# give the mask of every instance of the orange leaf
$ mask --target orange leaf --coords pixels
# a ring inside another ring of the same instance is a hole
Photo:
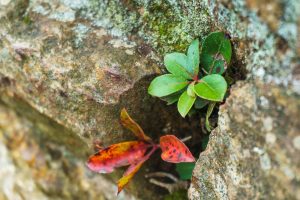
[[[137,162],[130,165],[128,169],[125,172],[123,176],[118,182],[118,195],[120,192],[124,187],[124,186],[128,184],[128,183],[132,178],[135,174],[140,168],[145,161],[149,159],[151,155],[155,152],[158,147],[158,146],[154,145],[156,146],[152,146],[152,149],[143,157]]]
[[[122,190],[129,182],[133,177],[138,170],[139,170],[142,165],[146,160],[147,159],[142,159],[142,160],[129,166],[129,167],[125,172],[122,178],[120,180],[119,178],[118,185],[118,195]]]
[[[149,147],[149,145],[142,141],[128,141],[130,142],[117,143],[119,144],[114,144],[106,148],[102,149],[97,153],[92,156],[90,156],[88,160],[87,165],[92,171],[95,171],[101,173],[111,173],[114,169],[115,168],[123,166],[132,165],[130,164],[136,163],[144,157],[144,155]]]
[[[121,117],[120,115],[122,125],[134,133],[136,137],[140,140],[151,142],[152,140],[151,138],[146,135],[145,134],[141,127],[130,117],[125,108],[123,108],[121,112]]]
[[[162,136],[160,139],[160,146],[162,150],[161,158],[165,161],[173,163],[188,162],[193,162],[196,160],[195,159],[189,150],[183,142],[173,135],[165,135],[167,136]]]

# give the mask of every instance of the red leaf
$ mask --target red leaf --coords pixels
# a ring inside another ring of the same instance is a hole
[[[123,108],[121,112],[121,117],[120,115],[122,125],[134,133],[136,137],[140,140],[151,142],[152,140],[151,138],[147,136],[139,125],[130,117],[125,108]]]
[[[139,162],[144,156],[149,146],[149,145],[142,141],[128,141],[130,142],[126,142],[115,144],[114,144],[104,149],[102,149],[97,153],[92,156],[89,157],[87,164],[88,167],[93,171],[101,173],[111,173],[114,169],[118,167],[130,165]]]
[[[142,159],[138,162],[130,165],[129,167],[125,172],[122,178],[120,180],[119,178],[118,185],[118,195],[122,190],[129,182],[133,177],[138,170],[139,170],[142,165],[147,159]]]
[[[140,168],[145,161],[149,159],[149,158],[154,152],[157,148],[157,146],[153,146],[151,150],[143,157],[137,162],[130,165],[128,169],[125,172],[123,176],[118,182],[118,194],[124,187],[124,186],[128,184],[128,183],[132,178],[135,174]]]
[[[196,160],[195,159],[189,150],[183,142],[173,135],[165,135],[167,136],[162,136],[160,139],[160,146],[162,150],[161,158],[165,161],[173,163],[188,162],[193,162]]]

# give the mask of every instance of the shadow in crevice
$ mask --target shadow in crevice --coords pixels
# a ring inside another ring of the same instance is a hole
[[[199,121],[199,114],[190,117],[182,118],[178,112],[176,103],[169,106],[163,101],[158,98],[150,96],[147,91],[148,86],[155,76],[147,76],[143,78],[134,85],[134,87],[121,96],[120,109],[125,107],[130,115],[143,129],[145,133],[158,143],[161,135],[172,134],[179,138],[183,138],[189,136],[193,138],[185,143],[191,150],[194,156],[197,158],[202,150],[201,142],[205,139],[205,135]],[[175,164],[165,162],[160,157],[161,151],[158,149],[144,165],[132,182],[134,185],[138,185],[142,184],[147,188],[142,191],[129,191],[136,192],[136,195],[145,198],[145,192],[149,190],[152,195],[155,190],[155,198],[162,199],[167,194],[166,190],[148,183],[148,179],[145,178],[145,174],[160,171],[170,173],[176,176],[179,176],[175,170]],[[130,139],[134,138],[133,134],[126,130],[126,134]]]
[[[202,130],[200,126],[196,116],[182,118],[177,110],[176,103],[168,106],[165,102],[158,98],[150,96],[147,91],[148,86],[155,76],[146,76],[134,85],[134,87],[121,96],[121,107],[125,107],[132,118],[136,120],[141,126],[144,130],[154,141],[158,142],[160,136],[168,134],[174,134],[179,138],[183,138],[187,136],[193,135],[194,136],[202,134]]]
[[[248,41],[233,39],[228,36],[230,39],[233,49],[231,58],[231,62],[230,62],[228,67],[222,76],[224,77],[226,81],[228,86],[227,91],[224,98],[222,102],[217,102],[212,113],[210,117],[210,122],[212,126],[212,127],[216,128],[218,123],[219,113],[218,115],[220,105],[225,104],[226,100],[230,95],[230,89],[237,81],[241,81],[246,79],[247,78],[247,74],[248,72],[245,65],[245,55],[247,55],[247,53],[243,52],[247,50],[241,47],[245,46]],[[204,124],[205,122],[205,115],[199,115],[200,119]],[[203,150],[205,150],[209,137],[208,139],[208,135],[206,139],[207,140],[205,146],[204,144]],[[203,108],[206,114],[207,107]]]

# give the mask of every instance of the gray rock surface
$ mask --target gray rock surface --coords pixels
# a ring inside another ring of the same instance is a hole
[[[291,94],[287,94],[285,90],[273,84],[264,84],[257,81],[256,84],[246,83],[238,83],[232,89],[231,94],[224,105],[220,108],[219,124],[217,128],[212,132],[208,146],[205,152],[201,153],[200,157],[194,170],[192,182],[189,192],[190,199],[289,199],[299,199],[300,194],[299,185],[300,164],[299,153],[300,124],[298,119],[300,103],[299,98]]]
[[[230,96],[220,108],[218,127],[213,131],[207,150],[201,154],[194,172],[189,194],[189,199],[297,199],[299,195],[299,142],[300,90],[299,61],[300,47],[299,32],[300,4],[299,0],[270,1],[266,0],[216,0],[190,1],[136,0],[132,1],[106,0],[0,0],[0,136],[1,162],[5,168],[0,167],[0,174],[9,174],[6,179],[0,180],[0,199],[28,199],[29,191],[37,199],[93,199],[97,198],[114,199],[112,181],[86,171],[84,164],[87,156],[92,153],[92,145],[95,140],[100,140],[103,146],[133,137],[119,125],[119,112],[122,107],[126,107],[134,118],[142,125],[149,135],[154,137],[171,127],[173,131],[181,124],[186,124],[172,108],[167,107],[161,102],[147,95],[146,89],[154,74],[165,72],[162,66],[162,55],[173,50],[183,51],[189,42],[196,37],[201,37],[214,30],[223,30],[231,36],[234,49],[233,69],[243,74],[235,74],[235,80],[247,76],[246,80],[240,81],[232,87]],[[145,168],[130,186],[128,191],[132,196],[125,193],[119,198],[128,199],[133,198],[150,199],[154,196],[160,197],[144,178]],[[29,187],[23,187],[19,180],[28,182]],[[12,190],[17,190],[16,196],[8,196]],[[21,152],[19,148],[24,148],[24,156]],[[42,161],[32,161],[36,157]],[[111,177],[115,181],[119,175]],[[19,146],[22,142],[26,147]]]
[[[88,156],[94,153],[93,143],[98,140],[103,146],[133,138],[132,134],[122,128],[119,122],[119,116],[121,108],[126,107],[131,115],[140,123],[150,136],[161,134],[161,130],[169,123],[178,123],[180,116],[161,108],[164,104],[148,95],[146,89],[154,74],[161,73],[160,64],[160,59],[149,45],[133,30],[138,22],[124,19],[129,16],[129,5],[118,2],[99,1],[25,1],[21,0],[11,1],[0,1],[0,99],[1,105],[12,110],[22,117],[26,118],[38,127],[38,131],[32,131],[30,140],[34,141],[38,138],[37,144],[45,147],[49,141],[64,148],[58,150],[63,154],[70,152],[74,157],[72,161],[83,166]],[[145,172],[138,175],[128,189],[134,196],[144,198],[151,198],[156,189],[143,177]],[[56,194],[58,199],[74,199],[70,196]],[[121,171],[111,177],[114,183],[121,175]],[[115,198],[115,192],[111,193],[112,189],[106,191]],[[5,132],[10,127],[4,126],[1,131]],[[50,196],[58,191],[54,190],[45,196]],[[27,172],[20,170],[26,177]],[[142,171],[149,170],[145,166]],[[45,151],[45,156],[51,152]],[[48,167],[49,172],[54,168]],[[65,191],[70,190],[66,185]],[[19,170],[19,165],[14,167]],[[9,145],[9,141],[3,144]],[[101,176],[94,173],[93,176]]]
[[[220,108],[218,126],[211,134],[207,149],[201,154],[194,170],[192,181],[189,191],[189,199],[300,199],[300,160],[299,153],[300,123],[299,118],[300,114],[299,71],[300,67],[299,46],[299,14],[300,2],[296,1],[272,2],[264,5],[259,1],[249,1],[247,5],[249,10],[239,9],[241,5],[234,5],[228,9],[224,8],[224,12],[232,12],[229,10],[236,10],[235,14],[241,21],[241,17],[249,19],[245,30],[240,29],[244,44],[236,47],[237,54],[241,53],[244,56],[241,67],[245,66],[248,72],[246,80],[240,81],[231,88],[230,96]],[[233,22],[231,16],[229,21],[225,21],[225,26],[230,24],[237,26],[246,23],[238,21]],[[220,13],[220,5],[214,8],[215,13]],[[275,15],[263,14],[267,9]],[[281,13],[277,17],[275,13]]]
[[[63,130],[57,125],[50,130],[48,128],[50,121],[44,117],[40,115],[40,121],[31,121],[10,109],[0,105],[0,163],[1,167],[0,174],[0,199],[6,200],[16,200],[29,199],[36,200],[59,199],[116,199],[116,193],[117,187],[112,181],[101,176],[94,176],[85,166],[84,162],[78,162],[75,154],[65,150],[65,147],[54,142],[50,141],[44,141],[44,136],[45,132],[52,132],[56,130]],[[119,195],[119,199],[136,199],[131,195],[124,193]],[[73,144],[74,148],[80,148],[79,144]]]

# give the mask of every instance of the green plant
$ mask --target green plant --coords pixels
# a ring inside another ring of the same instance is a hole
[[[195,162],[192,162],[188,163],[180,163],[176,164],[176,170],[179,175],[180,179],[183,180],[189,180],[191,179],[193,170],[195,166]]]
[[[177,102],[177,108],[182,117],[185,117],[191,110],[194,104],[194,109],[200,109],[208,105],[206,117],[206,127],[210,132],[211,128],[209,122],[209,118],[215,106],[216,102],[222,102],[227,90],[227,83],[222,75],[225,71],[231,59],[232,50],[230,41],[223,32],[212,32],[202,41],[200,53],[199,48],[200,44],[198,39],[194,40],[189,46],[186,54],[176,52],[165,55],[164,59],[164,63],[169,73],[156,77],[151,83],[148,89],[148,93],[153,96],[159,97],[167,102],[169,105]]]

